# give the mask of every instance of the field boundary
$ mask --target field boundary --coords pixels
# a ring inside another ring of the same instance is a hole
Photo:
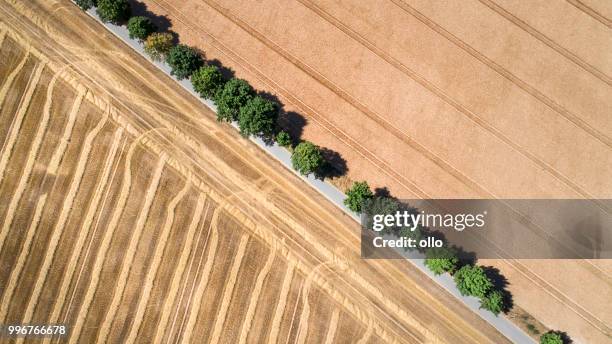
[[[516,325],[503,315],[497,317],[487,311],[480,309],[478,298],[462,296],[457,288],[451,276],[445,275],[436,276],[424,265],[424,255],[416,253],[409,259],[415,266],[444,289],[458,299],[467,307],[497,329],[503,335],[514,342],[535,342],[532,338]],[[261,139],[257,137],[248,138],[264,151],[305,182],[316,191],[330,201],[341,210],[356,221],[360,222],[359,216],[347,208],[343,202],[347,196],[330,183],[317,179],[311,175],[306,177],[301,175],[291,167],[291,161],[289,152],[275,143],[268,145]],[[180,85],[215,113],[217,112],[216,106],[209,100],[202,99],[194,90],[188,80],[178,80],[170,74],[170,68],[165,63],[153,61],[145,54],[143,48],[137,40],[129,38],[127,28],[108,23],[103,23],[93,9],[89,9],[86,13],[132,49]],[[172,159],[168,159],[168,164],[176,168],[171,162]],[[256,232],[261,232],[255,228],[250,228]],[[185,175],[191,175],[188,171]],[[176,169],[185,172],[180,168]],[[250,222],[247,218],[244,219]]]

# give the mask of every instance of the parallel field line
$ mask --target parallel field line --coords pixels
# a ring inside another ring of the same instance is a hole
[[[215,319],[213,331],[210,339],[209,339],[212,344],[217,344],[221,338],[221,333],[224,327],[232,298],[234,293],[234,289],[236,282],[249,240],[249,234],[243,234],[240,239],[239,246],[233,261],[228,280],[225,284],[222,298],[218,313]],[[187,337],[184,343],[189,343],[189,337]],[[187,330],[191,331],[191,327],[189,325]]]
[[[70,284],[76,271],[79,257],[84,247],[86,239],[92,231],[92,224],[94,217],[98,210],[98,206],[101,199],[103,191],[108,183],[114,160],[118,151],[119,142],[126,143],[121,140],[123,131],[120,127],[115,134],[113,141],[103,168],[100,180],[91,199],[91,202],[86,212],[83,224],[81,227],[82,233],[76,237],[76,242],[71,253],[65,272],[62,276],[61,283],[50,317],[49,323],[57,323],[68,293]],[[42,343],[46,344],[52,340],[47,336]],[[87,264],[84,259],[82,264]],[[92,238],[95,233],[92,233]]]
[[[293,276],[295,267],[293,262],[289,261],[287,267],[279,295],[279,301],[277,302],[271,324],[271,328],[270,333],[268,340],[269,343],[277,343],[278,335],[280,331],[280,327],[282,319],[286,305],[289,293],[291,284],[293,280]]]
[[[21,99],[17,112],[13,118],[8,136],[3,145],[0,158],[0,183],[3,181],[8,161],[11,156],[21,128],[26,113],[29,107],[34,92],[42,74],[45,64],[43,63],[39,63],[36,68],[35,72],[30,77],[26,91]],[[0,242],[3,238],[0,234]],[[0,95],[0,99],[2,99],[1,93]]]
[[[84,142],[82,151],[79,156],[75,172],[66,195],[57,221],[54,227],[47,247],[42,265],[38,273],[34,287],[22,320],[23,323],[29,323],[32,319],[33,314],[41,293],[58,245],[66,223],[73,207],[73,204],[82,181],[86,165],[89,159],[90,152],[93,146],[93,142],[106,123],[108,118],[106,116],[99,121],[97,125],[87,136]],[[17,341],[18,344],[23,342],[26,337],[19,337]]]
[[[10,196],[10,200],[0,234],[0,250],[1,252],[8,232],[16,214],[16,210],[25,191],[32,172],[42,144],[44,136],[47,130],[48,124],[51,116],[50,112],[52,101],[52,94],[60,71],[54,75],[47,88],[46,98],[43,110],[43,114],[38,127],[27,157],[25,165],[19,178],[18,184],[14,192]],[[0,314],[0,322],[4,319]]]
[[[326,334],[325,344],[332,344],[334,341],[335,335],[337,330],[339,319],[339,309],[335,308],[332,314],[327,333]]]
[[[206,247],[202,247],[202,252],[197,266],[196,273],[189,296],[185,312],[188,316],[186,327],[186,329],[183,334],[183,338],[182,342],[189,343],[193,328],[197,319],[201,304],[201,300],[205,289],[207,288],[209,279],[216,256],[216,253],[219,242],[219,231],[218,227],[219,215],[223,208],[221,205],[214,209],[214,210],[209,229],[211,243],[208,249],[208,253],[204,267],[199,282],[197,280],[197,273],[200,269]],[[177,342],[180,340],[183,327],[184,317],[178,329],[176,337]],[[194,309],[190,309],[190,305],[193,300]],[[193,289],[197,283],[197,289]],[[172,329],[175,327],[173,322]],[[168,337],[168,341],[172,340]]]
[[[27,257],[30,255],[30,250],[34,235],[38,226],[47,197],[47,194],[43,194],[38,200],[35,212],[31,223],[26,233],[24,244],[18,258],[10,275],[8,284],[3,294],[2,300],[0,300],[0,322],[5,322],[7,314],[13,294],[22,270],[25,265]]]
[[[159,186],[163,171],[166,165],[166,158],[163,154],[159,160],[154,172],[152,180],[145,195],[144,204],[139,213],[136,224],[131,235],[130,241],[121,265],[121,272],[116,280],[117,284],[114,291],[112,300],[110,304],[97,337],[97,343],[103,343],[108,340],[110,329],[121,302],[137,251],[137,247],[140,241],[141,236],[148,218],[151,207]]]
[[[191,250],[185,249],[181,250],[181,253],[175,269],[172,272],[172,278],[168,290],[168,294],[165,299],[162,308],[160,318],[156,327],[157,329],[154,337],[153,338],[153,343],[159,344],[163,338],[174,303],[180,286],[180,282],[186,267],[189,256],[192,251],[195,253],[199,240],[199,236]],[[186,237],[184,242],[188,244],[192,243],[200,222],[203,217],[205,220],[211,204],[205,201],[205,196],[200,194],[197,201],[195,213],[187,231]],[[206,210],[204,216],[202,216],[205,204],[206,202]]]
[[[137,139],[131,145],[126,157],[125,171],[121,189],[118,198],[114,206],[110,221],[105,231],[95,258],[94,264],[91,269],[91,274],[90,279],[85,287],[86,293],[82,301],[78,306],[78,314],[76,318],[76,322],[71,330],[70,334],[69,343],[73,344],[77,343],[82,330],[100,279],[101,270],[114,233],[124,209],[132,185],[131,166],[132,157],[137,146]],[[67,309],[65,319],[69,314],[71,309]],[[75,290],[79,287],[75,284]]]
[[[273,262],[275,258],[275,252],[273,251],[269,253],[269,254],[265,264],[258,276],[253,290],[250,296],[250,300],[245,314],[245,318],[241,326],[241,329],[238,344],[245,344],[250,330],[252,322],[259,299],[263,285],[271,269]]]
[[[141,296],[138,301],[133,321],[131,325],[129,334],[125,342],[126,343],[130,344],[135,342],[142,322],[151,291],[153,287],[153,283],[157,275],[158,271],[167,243],[175,217],[175,210],[178,204],[184,197],[190,187],[190,180],[187,180],[184,186],[169,204],[167,209],[167,216],[161,231],[158,244],[156,245],[152,261],[146,275],[144,283],[142,287]]]

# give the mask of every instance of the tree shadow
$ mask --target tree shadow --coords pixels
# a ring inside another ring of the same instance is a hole
[[[147,7],[147,5],[139,1],[130,0],[129,2],[131,7],[132,15],[135,16],[144,16],[149,18],[155,24],[157,28],[157,32],[168,32],[172,24],[171,20],[167,16],[163,15],[159,15],[151,11]],[[178,36],[175,32],[174,35],[178,40]]]
[[[319,179],[339,177],[344,175],[347,173],[348,169],[346,161],[339,153],[332,150],[324,147],[320,149],[325,162],[323,165],[315,175]]]
[[[225,66],[217,59],[214,59],[210,60],[206,60],[206,65],[211,65],[217,67],[220,72],[226,81],[227,80],[228,80],[235,77],[235,71],[230,68]]]
[[[391,195],[391,194],[387,187],[376,187],[373,192],[375,197],[380,197],[393,198]]]
[[[507,289],[509,283],[506,277],[501,274],[498,268],[491,266],[483,266],[484,274],[490,279],[493,284],[493,290],[496,290],[502,293],[503,299],[503,307],[502,312],[507,313],[513,306],[513,297],[511,293]]]
[[[560,335],[563,342],[563,344],[572,344],[573,342],[573,341],[567,333],[562,331],[553,331],[556,333]]]
[[[292,111],[288,112],[281,111],[278,118],[277,122],[279,129],[287,131],[290,135],[294,146],[300,142],[302,138],[303,130],[307,123],[307,119],[300,114]]]

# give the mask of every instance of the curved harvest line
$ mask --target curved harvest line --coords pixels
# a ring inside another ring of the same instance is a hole
[[[3,181],[8,161],[11,156],[26,113],[31,101],[33,94],[38,83],[45,65],[44,63],[40,63],[29,80],[26,92],[22,98],[17,112],[13,120],[8,138],[4,143],[2,148],[0,160],[0,183]]]
[[[217,226],[218,224],[219,214],[223,207],[219,207],[215,209],[211,223],[210,229],[212,233],[211,239],[212,241],[201,277],[201,279],[194,294],[193,285],[191,291],[187,309],[186,310],[189,314],[182,342],[189,343],[192,332],[201,304],[201,299],[209,281],[210,275],[216,255],[216,252],[218,244],[218,230]],[[198,270],[204,256],[204,248],[198,264]],[[189,304],[193,299],[194,309],[190,309]],[[177,333],[177,341],[180,337],[180,333]],[[194,285],[197,283],[197,279],[193,281]],[[179,326],[179,332],[181,328]]]
[[[271,324],[271,328],[269,337],[268,341],[271,343],[277,343],[278,335],[280,331],[280,326],[282,318],[286,305],[293,277],[295,267],[294,263],[290,261],[286,270],[279,296],[279,300],[276,306]]]
[[[274,251],[269,254],[265,264],[258,276],[253,290],[251,294],[249,304],[246,311],[245,318],[241,327],[240,335],[238,343],[242,344],[246,343],[247,339],[251,326],[252,322],[263,284],[268,275],[275,257],[275,253]]]
[[[249,238],[248,234],[243,234],[240,240],[238,249],[233,261],[228,281],[225,285],[222,299],[218,314],[215,318],[215,322],[210,342],[214,344],[218,343],[221,337],[221,332],[225,324],[236,281],[239,273],[243,258],[245,254]],[[190,332],[193,325],[190,321],[188,324],[188,328]],[[189,343],[189,336],[186,337],[184,342]],[[197,312],[192,312],[192,314],[197,314]]]
[[[6,237],[14,219],[19,202],[27,186],[29,180],[45,134],[47,130],[48,124],[51,116],[50,112],[52,101],[52,94],[58,77],[61,72],[57,72],[53,77],[48,86],[46,94],[46,99],[41,120],[34,138],[24,167],[17,186],[11,197],[11,198],[0,233],[0,252],[2,250]],[[4,319],[1,315],[0,319]]]
[[[332,314],[332,315],[329,326],[328,331],[326,334],[325,344],[331,344],[334,342],[335,334],[337,330],[339,319],[339,309],[335,308]]]
[[[168,214],[160,235],[160,241],[156,246],[152,262],[147,272],[142,290],[142,295],[138,301],[136,313],[127,338],[126,343],[134,343],[137,337],[139,329],[143,319],[147,303],[149,299],[151,290],[153,287],[153,283],[157,275],[158,271],[166,246],[170,231],[174,222],[176,205],[182,200],[189,189],[191,184],[190,180],[187,180],[184,186],[168,205]]]
[[[83,232],[78,235],[70,256],[65,273],[61,276],[61,284],[59,288],[58,295],[54,304],[49,323],[57,323],[63,306],[66,300],[66,298],[72,278],[76,272],[78,260],[84,247],[85,241],[92,229],[92,223],[95,215],[98,210],[98,206],[102,196],[102,193],[109,180],[110,174],[118,149],[120,141],[124,129],[120,128],[116,132],[104,166],[99,184],[96,188],[89,206],[81,229]],[[46,337],[43,342],[45,344],[50,342],[52,338]],[[85,264],[85,258],[82,263]],[[91,237],[95,236],[95,232]]]
[[[12,271],[11,271],[8,284],[0,301],[0,323],[3,323],[6,319],[7,314],[11,299],[15,290],[18,281],[27,258],[30,254],[30,250],[34,235],[39,223],[47,197],[46,193],[39,198],[36,208],[34,216],[27,231],[24,244],[21,250],[17,261]]]
[[[180,282],[186,267],[189,256],[192,251],[195,253],[199,240],[199,236],[191,250],[183,249],[175,269],[173,269],[171,282],[168,291],[169,295],[165,299],[162,307],[160,319],[156,327],[157,329],[153,341],[156,344],[160,343],[163,338],[174,303],[179,289]],[[204,209],[205,200],[204,196],[200,194],[197,201],[195,213],[193,218],[189,226],[186,236],[185,243],[191,244],[196,233],[199,224],[202,217],[205,219],[207,215],[210,205],[210,203],[207,204],[204,216],[202,216]]]
[[[25,323],[30,323],[41,292],[56,251],[57,246],[69,215],[72,209],[77,192],[81,184],[85,169],[87,163],[94,139],[102,129],[108,119],[106,116],[99,121],[97,125],[87,136],[84,142],[83,148],[79,156],[75,173],[71,182],[60,212],[57,223],[55,225],[46,251],[43,263],[38,273],[34,288],[22,320]],[[22,343],[25,337],[19,337],[16,343]]]
[[[103,237],[93,265],[90,280],[85,287],[87,291],[82,303],[78,306],[78,314],[75,325],[70,333],[69,343],[73,344],[77,343],[94,296],[100,277],[103,262],[105,259],[113,235],[123,211],[131,188],[132,179],[131,174],[131,162],[133,154],[137,146],[138,139],[132,143],[132,144],[127,154],[126,159],[125,171],[121,190],[113,211],[108,227],[107,227]],[[66,312],[66,318],[70,311],[71,301]],[[75,285],[75,289],[79,286]]]
[[[108,341],[110,328],[114,319],[124,293],[127,282],[136,254],[136,250],[148,216],[161,179],[162,173],[166,164],[166,157],[162,154],[157,165],[151,182],[145,195],[143,207],[140,212],[133,232],[131,236],[130,241],[121,265],[121,271],[117,280],[117,284],[114,291],[112,301],[108,309],[97,337],[97,342],[102,343]]]
[[[28,48],[22,59],[15,69],[11,72],[7,78],[7,79],[0,89],[0,109],[2,109],[3,103],[9,88],[12,84],[13,81],[23,68],[25,64],[29,57],[30,53],[29,49]]]

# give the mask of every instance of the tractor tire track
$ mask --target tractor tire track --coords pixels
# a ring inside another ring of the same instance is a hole
[[[378,113],[372,110],[310,66],[295,57],[244,21],[232,13],[215,2],[210,0],[202,0],[218,13],[239,27],[267,47],[281,56],[306,74],[331,91],[353,107],[378,124],[398,139],[406,144],[462,183],[479,194],[484,197],[490,192],[444,160],[426,147],[419,143],[402,130],[398,128]]]
[[[555,168],[513,141],[499,130],[453,99],[436,86],[398,60],[387,54],[365,38],[345,25],[333,16],[319,8],[308,0],[297,0],[302,4],[336,27],[350,37],[405,74],[442,99],[477,125],[482,128],[548,173],[553,177],[559,180],[581,196],[588,199],[596,199],[593,195],[584,190]],[[608,147],[612,147],[612,141],[580,119],[573,115],[545,96],[468,45],[411,7],[401,0],[390,0],[399,7],[461,48],[477,59],[497,72],[515,84],[522,89],[547,105],[577,126],[590,134]],[[482,188],[485,197],[492,197],[491,193]]]
[[[612,79],[603,72],[560,45],[533,27],[523,20],[514,15],[510,12],[491,0],[477,0],[487,7],[524,31],[547,46],[597,78],[609,85],[612,86]]]
[[[565,0],[569,3],[587,15],[591,17],[597,21],[603,24],[608,28],[612,28],[612,21],[596,11],[582,2],[578,0]]]

